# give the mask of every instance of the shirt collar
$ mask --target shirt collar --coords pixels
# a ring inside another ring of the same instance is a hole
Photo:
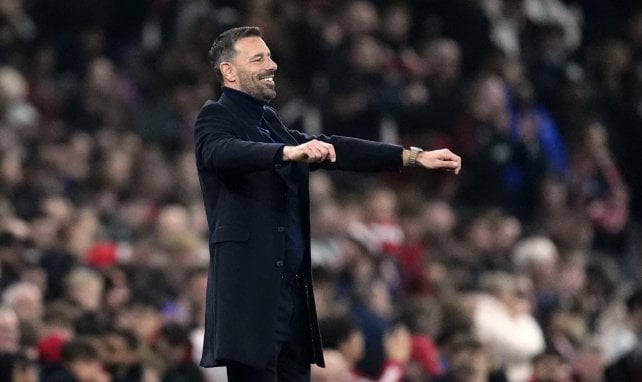
[[[265,111],[266,103],[255,98],[244,92],[234,89],[227,87],[222,88],[223,93],[235,103],[239,105],[247,114],[247,118],[258,123],[262,118]]]

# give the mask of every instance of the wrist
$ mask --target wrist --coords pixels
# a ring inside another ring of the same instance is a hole
[[[410,154],[410,150],[406,149],[403,149],[402,152],[401,157],[402,155],[402,163],[403,167],[408,167],[409,156]]]
[[[405,167],[415,167],[419,166],[417,160],[419,153],[423,152],[424,150],[420,148],[415,146],[412,146],[408,149],[404,149],[402,153],[402,159],[404,168]]]
[[[294,147],[292,146],[288,146],[284,145],[282,151],[282,161],[291,161],[291,157],[292,151]]]

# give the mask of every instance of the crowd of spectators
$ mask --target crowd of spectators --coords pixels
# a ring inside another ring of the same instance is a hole
[[[289,126],[311,133],[339,134],[429,148],[448,147],[464,158],[461,176],[404,170],[401,174],[315,173],[311,179],[312,236],[315,292],[329,367],[313,370],[313,381],[602,381],[642,380],[642,9],[636,0],[408,0],[404,1],[360,0],[4,0],[0,1],[0,376],[11,381],[225,381],[220,372],[196,367],[202,340],[204,297],[209,262],[207,230],[193,154],[192,124],[204,100],[218,97],[220,90],[206,56],[215,35],[234,25],[259,25],[278,65],[276,106]]]

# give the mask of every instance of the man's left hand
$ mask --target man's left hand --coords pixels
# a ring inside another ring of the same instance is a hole
[[[439,150],[424,151],[420,152],[417,157],[417,164],[428,169],[442,169],[453,172],[457,175],[461,169],[461,157],[455,154],[448,149],[437,149]]]

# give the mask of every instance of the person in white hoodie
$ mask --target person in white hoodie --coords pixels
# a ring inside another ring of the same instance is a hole
[[[474,297],[473,314],[473,326],[474,332],[478,339],[491,348],[497,365],[505,369],[507,378],[511,382],[523,382],[527,381],[532,372],[532,359],[546,349],[543,331],[531,313],[531,302],[528,295],[528,279],[521,278],[504,272],[493,272],[485,275],[481,282],[483,292]]]

